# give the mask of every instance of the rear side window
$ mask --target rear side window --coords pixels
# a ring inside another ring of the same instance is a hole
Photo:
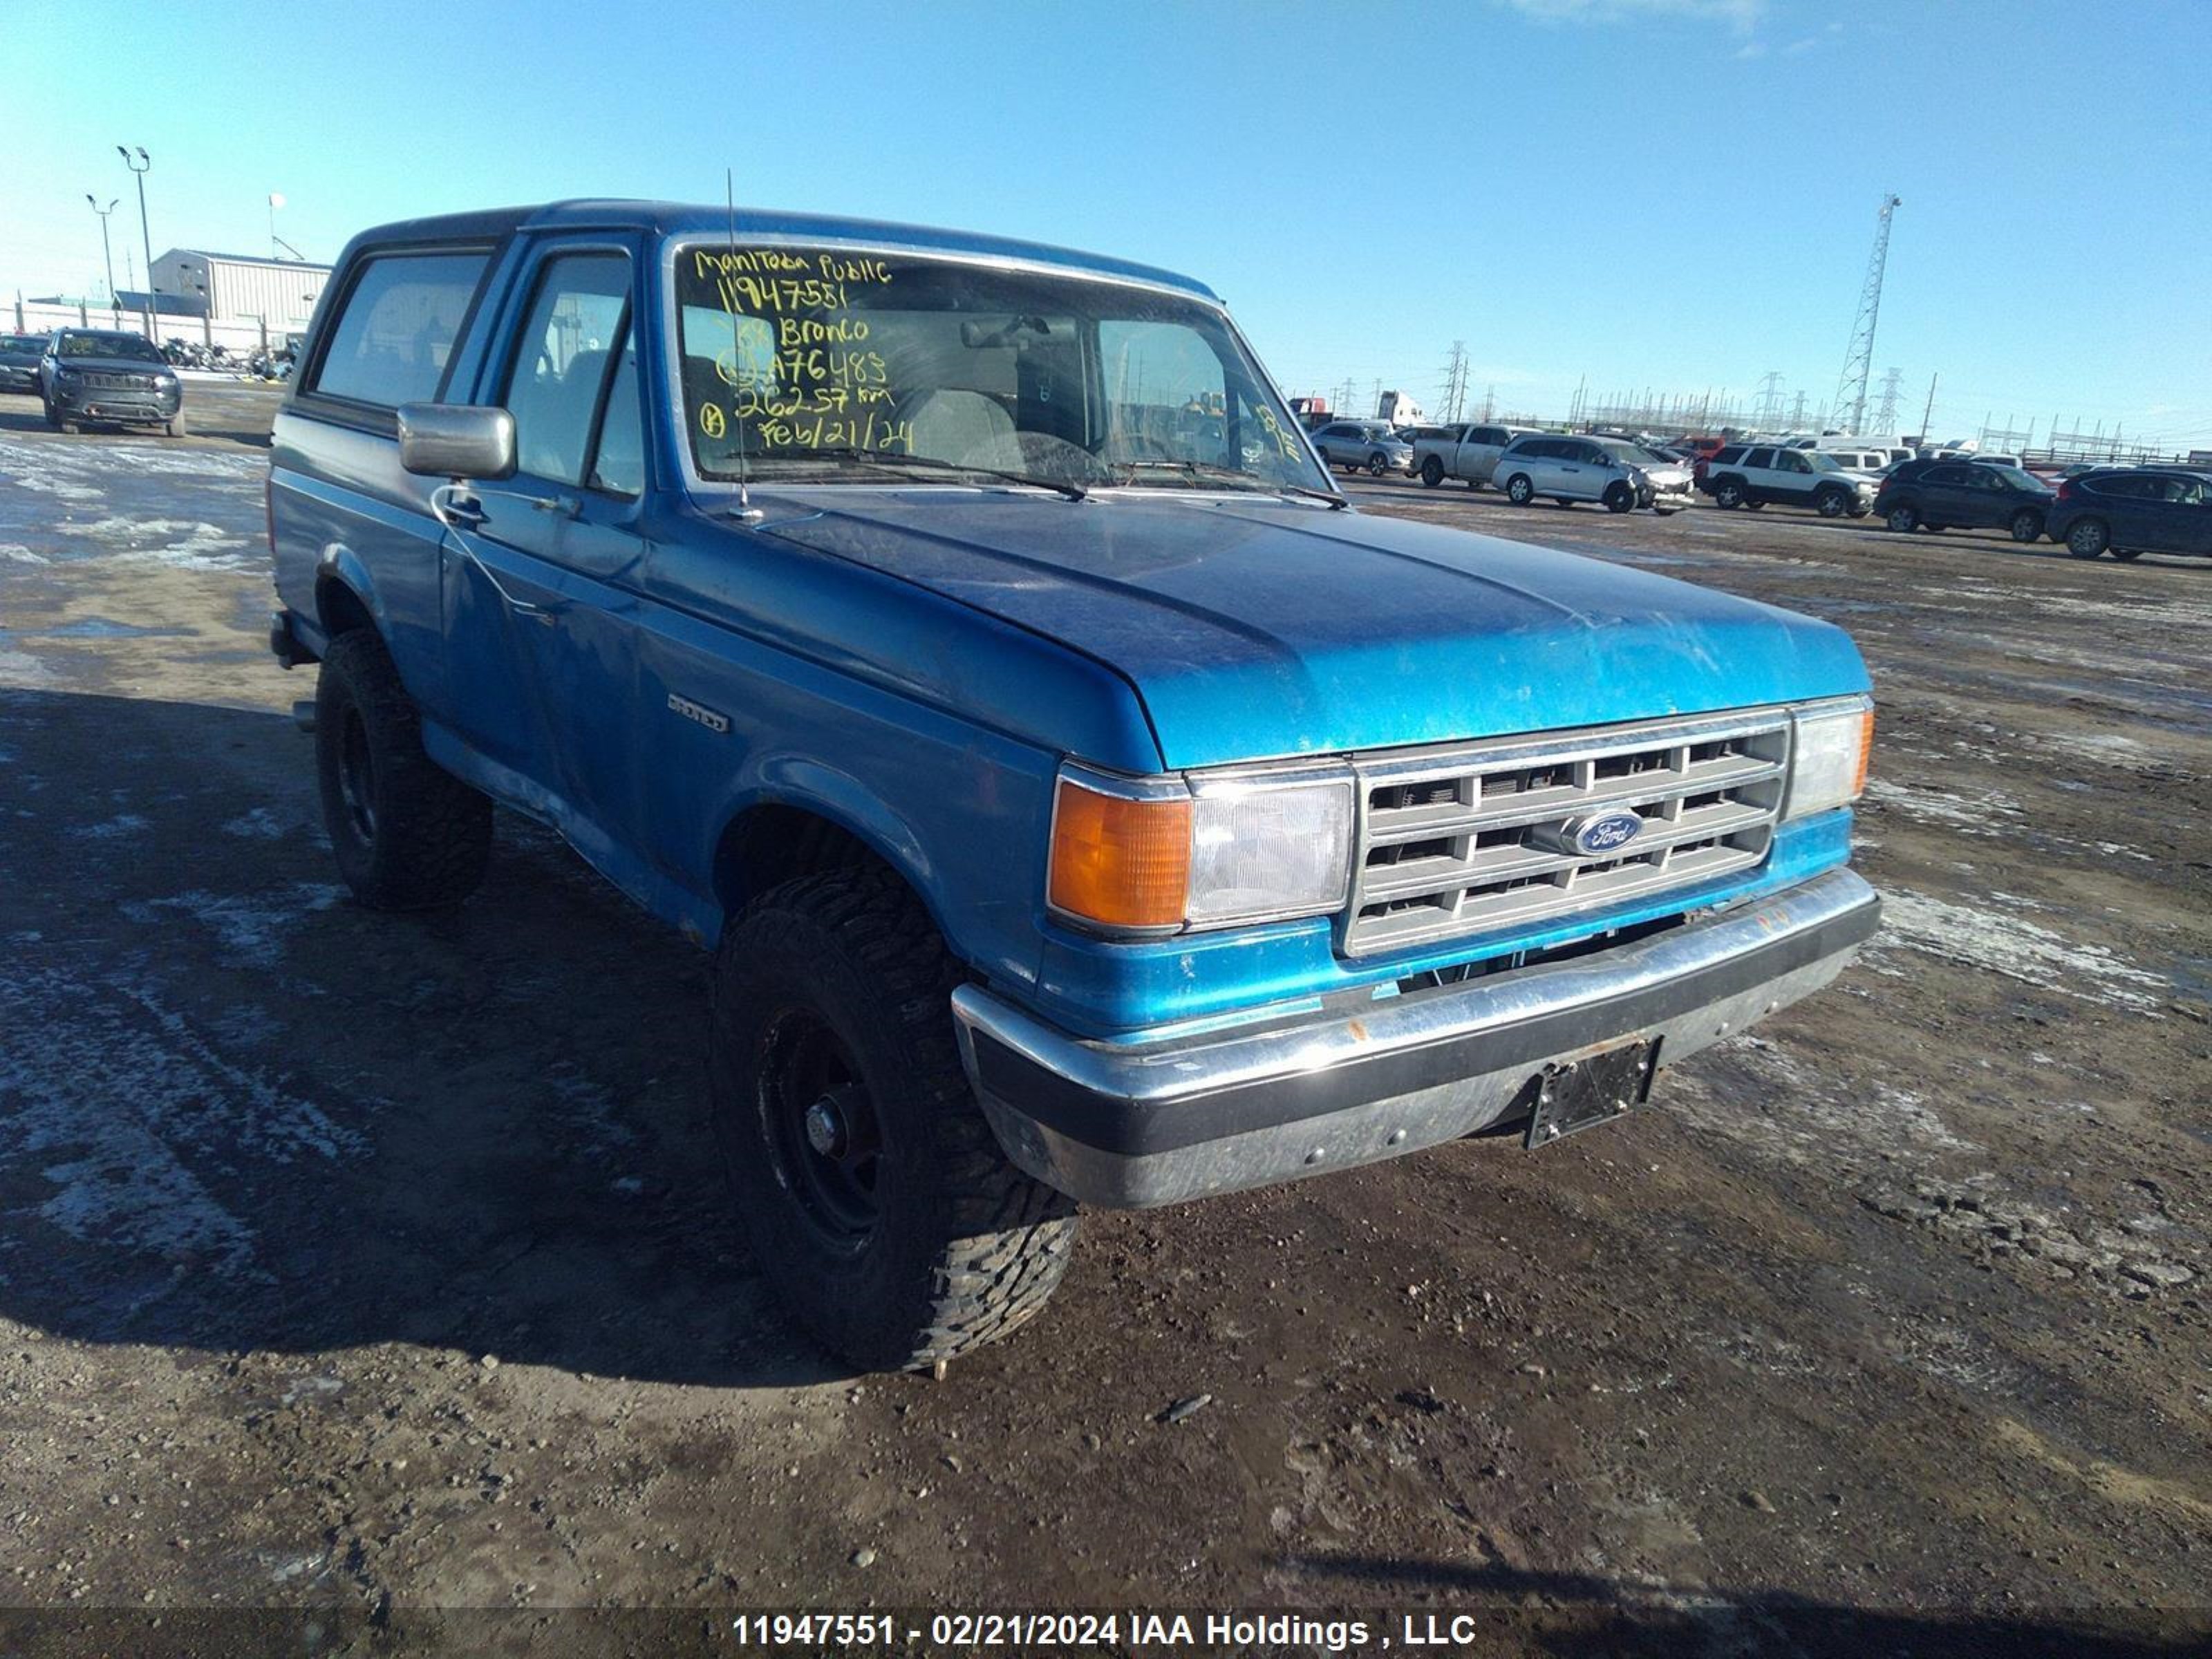
[[[316,373],[313,392],[387,408],[435,398],[457,336],[489,258],[485,252],[381,256],[367,261],[353,283]]]
[[[2154,480],[2139,475],[2114,474],[2103,477],[2092,477],[2082,481],[2084,487],[2105,496],[2130,499],[2148,499],[2158,495]]]
[[[1745,452],[1741,446],[1723,446],[1714,452],[1711,459],[1715,463],[1732,465],[1741,461]]]

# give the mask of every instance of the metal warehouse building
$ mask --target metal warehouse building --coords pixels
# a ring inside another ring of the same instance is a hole
[[[154,265],[154,286],[166,298],[174,295],[213,324],[258,327],[270,339],[305,329],[331,269],[329,265],[179,248],[159,256]]]

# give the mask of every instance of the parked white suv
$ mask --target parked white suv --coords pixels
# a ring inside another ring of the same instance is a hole
[[[1311,442],[1323,461],[1331,467],[1344,470],[1365,470],[1377,477],[1389,471],[1412,472],[1413,447],[1401,439],[1383,422],[1340,421],[1322,427],[1310,434]]]
[[[1825,517],[1865,517],[1870,511],[1881,482],[1875,475],[1849,468],[1826,452],[1759,445],[1729,445],[1717,452],[1707,465],[1700,485],[1722,508],[1758,507],[1774,503],[1812,507]]]
[[[1422,428],[1414,443],[1413,469],[1430,488],[1438,487],[1447,477],[1463,479],[1472,489],[1478,489],[1492,482],[1497,460],[1513,440],[1533,430],[1524,427],[1490,424],[1469,424],[1462,426]]]
[[[1692,471],[1685,463],[1621,439],[1528,433],[1504,447],[1493,469],[1492,477],[1515,505],[1526,506],[1540,495],[1565,506],[1578,501],[1601,501],[1615,514],[1645,506],[1665,516],[1691,504]]]

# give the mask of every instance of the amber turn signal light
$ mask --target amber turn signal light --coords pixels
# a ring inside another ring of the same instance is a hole
[[[1058,781],[1049,866],[1048,899],[1053,908],[1101,926],[1121,928],[1173,928],[1184,921],[1191,853],[1191,803],[1188,798],[1134,799],[1104,793],[1065,776]]]

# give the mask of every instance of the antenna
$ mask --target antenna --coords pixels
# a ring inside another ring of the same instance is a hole
[[[1877,227],[1854,325],[1836,396],[1837,419],[1845,430],[1855,434],[1863,433],[1869,380],[1893,216],[1902,199],[1893,194],[1886,194],[1878,215]]]
[[[756,521],[764,517],[763,511],[751,506],[749,491],[749,468],[745,453],[744,416],[742,410],[733,404],[732,412],[736,440],[736,456],[738,485],[737,517],[742,521]],[[734,206],[733,168],[726,167],[726,195],[728,243],[734,272],[738,248]],[[741,378],[743,373],[738,350],[737,314],[732,310],[732,371]]]

